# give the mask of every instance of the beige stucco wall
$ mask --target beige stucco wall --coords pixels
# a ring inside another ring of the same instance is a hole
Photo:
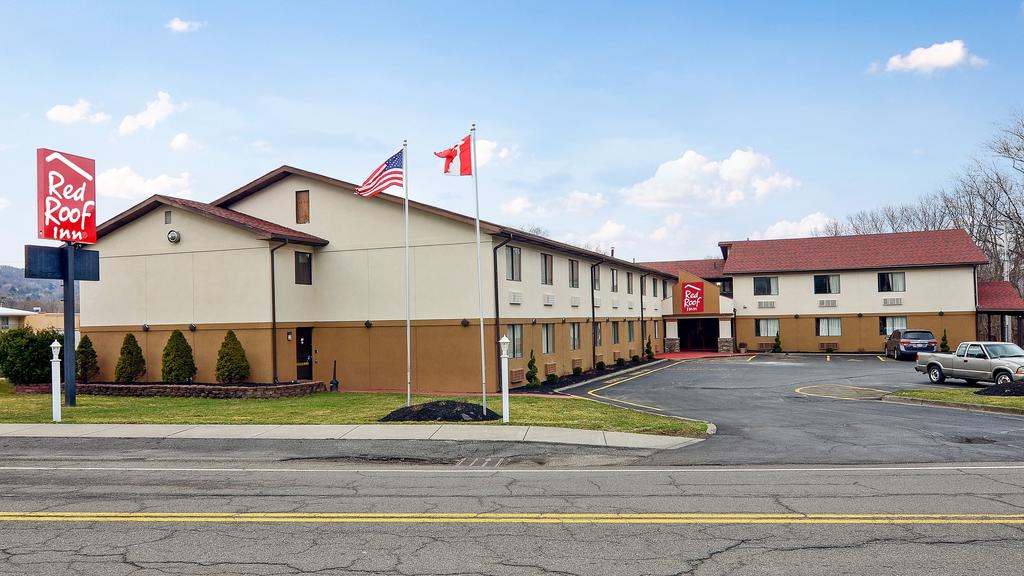
[[[778,296],[753,296],[753,275],[739,275],[734,277],[734,297],[737,315],[774,317],[795,314],[815,314],[824,316],[857,313],[890,315],[894,316],[909,313],[947,311],[973,311],[975,307],[975,281],[972,267],[938,267],[934,268],[911,268],[898,270],[906,273],[906,292],[879,293],[877,289],[877,273],[884,270],[852,271],[840,272],[840,294],[814,294],[813,275],[826,273],[759,274],[758,276],[778,276],[779,292]],[[897,306],[883,306],[883,298],[901,297],[904,304]],[[758,309],[758,302],[762,300],[775,300],[775,309]],[[818,300],[833,299],[837,301],[837,307],[818,307]]]
[[[267,242],[234,227],[176,208],[155,209],[140,219],[101,238],[94,248],[100,251],[100,282],[81,282],[81,325],[86,326],[116,326],[177,323],[221,323],[267,321],[270,316],[269,258]],[[181,241],[174,245],[166,239],[167,232],[172,229],[181,232]],[[164,210],[172,210],[172,224],[164,224]]]

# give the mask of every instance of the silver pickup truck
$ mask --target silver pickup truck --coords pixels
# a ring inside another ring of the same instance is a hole
[[[1001,385],[1024,380],[1024,349],[1012,343],[1002,342],[961,342],[955,353],[918,353],[915,370],[927,374],[932,383],[941,383],[947,378],[963,379],[969,384],[974,384],[980,381],[993,382]]]

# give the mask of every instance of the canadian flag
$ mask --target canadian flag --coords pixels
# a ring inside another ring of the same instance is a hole
[[[467,176],[472,175],[472,170],[473,162],[472,155],[471,138],[468,134],[459,143],[448,149],[433,154],[438,157],[444,159],[443,173],[447,175],[460,176]]]

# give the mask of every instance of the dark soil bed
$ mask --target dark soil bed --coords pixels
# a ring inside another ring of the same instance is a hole
[[[628,360],[623,367],[614,364],[607,366],[605,370],[590,370],[577,375],[571,375],[562,376],[555,384],[550,384],[542,380],[540,385],[532,387],[528,385],[516,387],[510,389],[510,394],[558,394],[556,390],[563,387],[568,386],[589,380],[594,378],[611,374],[630,368],[644,365],[654,361],[652,360],[642,360],[638,365]]]
[[[1024,396],[1024,382],[1014,382],[1012,383],[1003,385],[995,384],[981,389],[975,392],[976,395],[991,396]]]
[[[436,401],[400,408],[383,417],[378,421],[385,422],[462,422],[492,420],[496,420],[501,418],[500,414],[488,409],[485,416],[480,405],[466,402],[445,400],[446,401]]]

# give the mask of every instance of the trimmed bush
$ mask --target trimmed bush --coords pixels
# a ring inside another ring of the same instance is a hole
[[[174,330],[164,348],[162,355],[162,381],[172,383],[182,383],[191,382],[197,371],[191,347],[180,330]]]
[[[772,350],[774,353],[778,353],[782,352],[782,349],[780,335],[777,333],[775,337]]]
[[[129,333],[124,336],[119,357],[115,369],[115,381],[121,383],[130,383],[134,382],[146,372],[145,360],[141,348],[133,334]]]
[[[552,373],[547,375],[546,379],[546,383],[550,385],[554,385],[558,382],[559,378],[557,374]]]
[[[534,352],[531,348],[530,358],[527,365],[527,370],[525,377],[530,386],[539,386],[540,382],[537,375],[538,373],[537,365]]]
[[[36,331],[30,328],[22,328],[8,330],[0,334],[0,373],[14,384],[38,384],[51,382],[51,361],[52,354],[50,346],[54,340],[61,342],[64,336],[55,329],[47,329]],[[63,359],[63,348],[59,356]]]
[[[626,362],[625,358],[621,357],[620,357],[615,361],[616,365],[620,367],[625,366]]]
[[[631,361],[635,364],[639,364],[641,361],[641,359],[639,355],[634,355],[631,357]]]
[[[577,376],[582,374],[583,371],[581,367],[574,367],[572,373]]]
[[[606,363],[603,361],[598,361],[595,367],[596,367],[597,370],[602,371],[606,369]]]
[[[76,359],[76,377],[79,382],[84,383],[88,383],[96,378],[100,372],[96,352],[88,335],[83,335],[76,350],[75,361]]]
[[[651,337],[649,335],[648,338],[645,349],[645,354],[648,360],[654,360],[655,356],[653,349]]]
[[[232,330],[228,330],[219,350],[215,376],[218,382],[226,384],[233,384],[246,381],[250,376],[250,366],[243,347]]]
[[[944,329],[940,344],[940,351],[944,353],[949,353],[950,349],[948,341],[947,331]]]

